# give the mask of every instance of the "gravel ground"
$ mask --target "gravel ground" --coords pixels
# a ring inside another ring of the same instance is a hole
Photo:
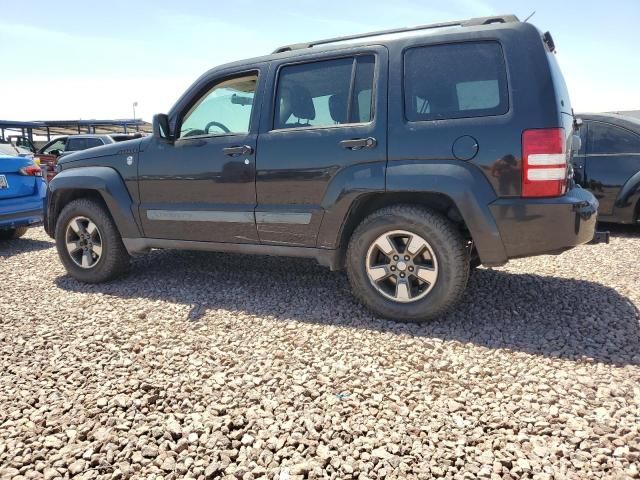
[[[121,281],[95,286],[82,285],[66,276],[50,240],[41,229],[33,229],[25,238],[0,246],[0,478],[313,478],[637,478],[640,458],[640,271],[638,264],[640,229],[616,229],[611,245],[584,246],[557,257],[546,256],[511,262],[506,268],[477,270],[462,304],[445,318],[422,326],[397,324],[374,317],[352,299],[345,276],[329,272],[310,261],[187,252],[155,252],[135,260],[132,273]]]

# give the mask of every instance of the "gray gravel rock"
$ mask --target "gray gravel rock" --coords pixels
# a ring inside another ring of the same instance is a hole
[[[619,229],[609,245],[584,246],[562,254],[514,261],[501,268],[476,270],[461,305],[441,319],[422,325],[398,324],[374,317],[352,299],[344,274],[330,272],[306,260],[160,251],[137,258],[128,277],[104,285],[83,285],[66,276],[50,239],[39,229],[31,229],[22,240],[0,243],[0,478],[113,478],[216,479],[373,478],[530,479],[637,478],[640,459],[640,271],[632,261],[640,249],[640,230]]]

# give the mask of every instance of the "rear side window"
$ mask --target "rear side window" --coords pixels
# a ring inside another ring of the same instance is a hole
[[[70,138],[67,142],[66,151],[76,151],[83,150],[87,148],[87,139],[85,138]]]
[[[506,70],[502,49],[498,42],[472,42],[411,48],[405,54],[404,64],[405,112],[406,119],[410,121],[418,121],[499,115],[506,113],[509,107]]]
[[[304,127],[321,127],[353,123],[365,123],[371,121],[373,114],[372,108],[374,68],[375,62],[373,55],[362,56],[314,62],[283,67],[280,71],[277,88],[274,121],[274,129],[284,129]]]
[[[640,153],[640,136],[637,135],[625,129],[605,123],[597,122],[588,122],[588,153],[593,154],[637,153]]]
[[[94,147],[101,146],[104,144],[102,140],[97,138],[87,138],[86,141],[86,148],[90,148]]]

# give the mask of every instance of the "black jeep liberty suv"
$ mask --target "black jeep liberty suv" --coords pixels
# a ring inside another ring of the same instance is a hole
[[[513,258],[559,252],[593,240],[598,204],[593,195],[573,185],[570,157],[577,143],[570,100],[556,60],[552,36],[512,16],[499,16],[369,33],[281,47],[270,55],[216,67],[199,78],[177,102],[168,115],[155,115],[152,136],[71,154],[60,162],[59,173],[49,184],[45,225],[48,234],[55,238],[59,255],[70,276],[85,282],[105,282],[125,272],[131,255],[154,249],[190,249],[314,258],[334,270],[346,268],[355,295],[375,313],[395,320],[417,321],[441,315],[461,298],[473,265],[499,266]]]

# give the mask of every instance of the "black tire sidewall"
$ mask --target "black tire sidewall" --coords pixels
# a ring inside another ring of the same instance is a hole
[[[110,257],[123,254],[120,247],[121,241],[119,233],[108,214],[103,207],[90,200],[80,199],[72,202],[63,209],[56,222],[56,245],[60,259],[70,275],[78,280],[89,283],[96,283],[109,280],[118,274],[120,269],[121,259]],[[95,223],[100,233],[102,244],[102,255],[95,266],[89,269],[85,269],[77,265],[70,256],[66,247],[66,230],[70,220],[79,216],[85,217]]]
[[[452,302],[452,297],[457,297],[458,282],[464,281],[465,286],[468,275],[468,264],[462,266],[457,250],[461,245],[451,245],[451,232],[447,235],[436,227],[411,215],[400,215],[390,213],[367,219],[352,240],[348,249],[347,268],[358,297],[367,307],[389,319],[405,321],[418,321],[430,318],[448,309]],[[423,298],[414,302],[406,303],[396,302],[385,297],[371,284],[366,269],[367,254],[370,246],[379,236],[393,230],[404,230],[421,236],[430,244],[438,264],[438,277],[432,290]]]
[[[16,228],[12,228],[10,229],[6,229],[0,230],[0,240],[10,240],[15,238],[14,236],[16,232]]]

